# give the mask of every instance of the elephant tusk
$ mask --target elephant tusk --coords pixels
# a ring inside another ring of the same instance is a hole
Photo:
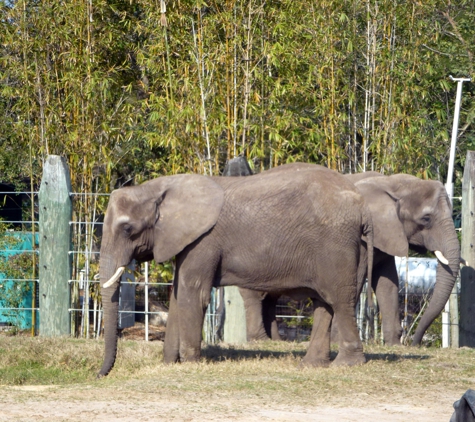
[[[460,264],[461,268],[463,266],[469,266],[468,260],[467,262],[462,256],[460,259]]]
[[[447,265],[449,264],[449,262],[441,252],[437,250],[433,253],[435,254],[437,258],[442,264]]]
[[[104,283],[102,287],[104,288],[108,288],[109,287],[117,281],[118,281],[121,276],[124,272],[125,271],[125,267],[123,266],[121,267],[119,267],[116,272],[108,281]]]

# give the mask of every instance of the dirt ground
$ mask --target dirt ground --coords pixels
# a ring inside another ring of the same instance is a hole
[[[259,421],[326,422],[342,421],[427,422],[448,422],[454,410],[453,405],[475,381],[471,368],[475,368],[475,363],[472,354],[468,364],[456,365],[457,357],[444,354],[423,359],[426,352],[412,351],[404,357],[405,349],[399,349],[395,352],[376,349],[368,354],[366,379],[354,375],[354,371],[322,369],[329,372],[307,372],[295,377],[299,369],[293,366],[292,357],[262,359],[260,363],[232,361],[231,352],[224,360],[187,367],[185,363],[174,367],[158,364],[144,375],[143,371],[122,377],[117,367],[114,380],[111,376],[87,384],[67,385],[0,385],[0,421],[95,421],[99,422],[114,421],[126,422],[147,421],[212,421],[255,422]],[[122,339],[136,341],[144,347],[151,345],[143,343],[143,331],[135,328],[122,332]],[[157,328],[150,332],[150,338],[157,347],[163,337],[163,329]],[[301,397],[296,383],[307,382],[305,389],[310,391],[309,397]],[[269,387],[275,380],[284,384],[286,390]],[[396,367],[392,372],[377,372],[383,365]],[[394,353],[400,354],[400,360],[385,362]],[[290,360],[289,370],[276,375]],[[425,382],[420,378],[420,373],[429,374]],[[234,372],[230,374],[226,365],[232,365]],[[123,362],[127,348],[119,358]],[[234,387],[225,389],[226,382]],[[461,370],[469,365],[468,373]],[[196,378],[190,382],[190,374]],[[431,378],[430,373],[434,374],[435,381]],[[425,361],[435,361],[428,365]]]
[[[412,400],[407,400],[403,403],[393,400],[389,403],[379,402],[374,404],[371,397],[363,397],[356,403],[331,403],[319,405],[313,407],[264,402],[260,402],[257,398],[241,397],[229,398],[190,396],[168,396],[164,394],[159,395],[141,391],[123,391],[125,387],[112,390],[90,386],[81,389],[50,386],[29,386],[25,387],[1,387],[0,421],[83,421],[88,420],[100,422],[113,421],[129,422],[142,421],[248,421],[316,421],[323,422],[346,421],[425,422],[444,421],[448,422],[453,411],[453,395],[448,392],[428,393],[423,401],[419,391]]]

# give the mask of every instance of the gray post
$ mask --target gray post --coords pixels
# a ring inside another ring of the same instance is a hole
[[[461,278],[460,303],[460,327],[459,346],[475,347],[475,151],[468,151],[467,154],[463,177],[462,200],[462,232],[461,255],[467,262],[467,266],[462,267],[460,274]]]
[[[246,318],[244,302],[237,286],[227,286],[224,290],[225,316],[225,321],[223,329],[223,338],[224,342],[235,344],[242,344],[247,342],[246,325]]]
[[[39,335],[47,337],[55,337],[70,334],[70,316],[68,311],[70,303],[70,290],[68,282],[71,276],[71,259],[69,253],[71,244],[70,223],[72,215],[72,205],[70,197],[71,185],[68,166],[64,158],[52,155],[47,157],[44,166],[42,180],[39,193],[39,221],[40,243],[39,270],[39,298],[40,314]]]

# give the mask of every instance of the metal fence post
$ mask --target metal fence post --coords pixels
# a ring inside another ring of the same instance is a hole
[[[70,222],[72,215],[72,203],[70,198],[71,186],[69,170],[65,159],[59,156],[49,155],[46,160],[43,169],[43,175],[39,193],[39,223],[40,241],[39,274],[40,336],[55,337],[70,334],[70,317],[69,313],[70,297],[69,279],[71,278],[71,259],[69,253],[71,242]]]

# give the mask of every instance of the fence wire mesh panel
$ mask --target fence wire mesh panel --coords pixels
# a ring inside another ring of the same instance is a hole
[[[102,228],[101,216],[96,211],[99,206],[99,201],[103,200],[104,194],[71,193],[73,208],[72,220],[70,224],[71,234],[71,248],[69,252],[72,264],[71,269],[70,289],[71,293],[70,315],[71,319],[71,334],[76,337],[97,338],[101,335],[102,319],[99,279],[99,261],[100,239]]]
[[[38,324],[38,250],[39,242],[37,214],[35,205],[37,197],[37,192],[25,192],[6,190],[7,186],[0,183],[0,328],[11,332],[31,330],[32,335],[35,334]]]

